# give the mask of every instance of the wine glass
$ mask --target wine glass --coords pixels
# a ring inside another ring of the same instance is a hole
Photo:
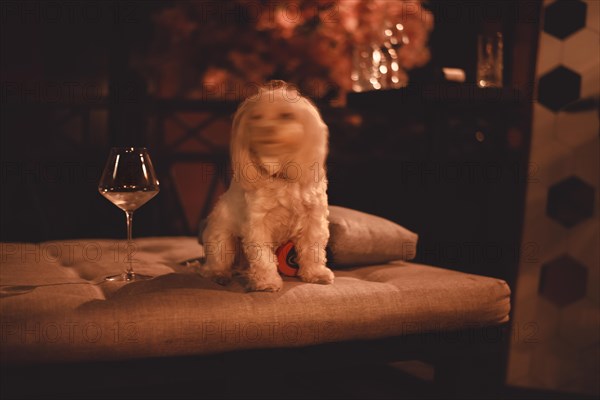
[[[104,278],[109,281],[130,281],[150,279],[153,277],[135,273],[133,269],[133,261],[131,256],[132,242],[132,224],[134,211],[154,197],[159,191],[159,183],[150,158],[146,148],[140,147],[115,147],[111,149],[98,188],[99,192],[110,201],[125,212],[127,225],[128,253],[128,268],[124,273]]]

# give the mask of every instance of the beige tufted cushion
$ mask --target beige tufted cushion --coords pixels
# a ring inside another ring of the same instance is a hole
[[[305,284],[294,278],[286,278],[283,290],[278,293],[245,293],[238,282],[222,287],[195,274],[190,267],[179,265],[180,261],[202,255],[202,248],[193,237],[137,239],[135,271],[156,275],[156,279],[126,284],[115,283],[89,284],[101,281],[102,277],[120,272],[124,255],[123,243],[110,240],[79,240],[30,244],[2,244],[0,276],[0,335],[0,354],[3,363],[112,360],[162,356],[197,355],[241,349],[299,346],[346,340],[379,338],[426,331],[455,329],[476,325],[493,325],[508,321],[510,291],[504,281],[401,261],[385,264],[337,271],[334,285]]]
[[[333,266],[363,265],[388,262],[394,260],[411,260],[416,256],[417,234],[389,220],[370,214],[351,209],[338,206],[329,206],[329,217],[330,239],[328,245]]]

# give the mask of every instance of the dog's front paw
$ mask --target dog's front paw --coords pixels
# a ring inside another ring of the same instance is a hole
[[[257,291],[274,292],[278,292],[283,287],[283,282],[281,278],[278,274],[276,274],[267,277],[257,276],[248,277],[248,281],[245,286],[247,291]]]
[[[218,284],[224,286],[228,285],[231,281],[231,279],[232,279],[230,274],[214,274],[212,278],[213,281]]]
[[[220,285],[224,286],[230,283],[232,278],[232,274],[230,270],[225,271],[221,270],[216,270],[205,265],[199,269],[199,274],[203,277],[211,280]]]
[[[334,273],[328,268],[324,266],[313,266],[315,267],[300,269],[299,274],[302,281],[310,283],[325,284],[332,284],[334,281]]]

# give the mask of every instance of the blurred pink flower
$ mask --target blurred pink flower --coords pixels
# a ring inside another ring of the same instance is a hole
[[[272,79],[283,79],[295,84],[308,95],[317,98],[351,90],[352,48],[364,44],[383,44],[385,26],[402,24],[405,39],[398,51],[399,64],[407,70],[427,64],[431,56],[426,42],[433,27],[433,14],[423,7],[421,0],[235,0],[227,2],[205,2],[174,0],[154,16],[155,38],[150,51],[134,60],[134,65],[148,76],[166,82],[155,84],[161,96],[195,97],[205,85],[223,84],[260,84]]]

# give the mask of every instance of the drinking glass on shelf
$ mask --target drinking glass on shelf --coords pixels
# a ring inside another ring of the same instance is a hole
[[[482,34],[478,35],[477,70],[477,85],[482,88],[491,87],[503,87],[503,38],[501,32],[497,32],[493,34]]]
[[[115,147],[111,149],[98,188],[99,192],[110,201],[126,213],[128,248],[128,268],[121,274],[106,277],[105,280],[112,281],[130,281],[150,279],[151,276],[134,273],[131,254],[132,244],[132,224],[134,211],[154,197],[159,191],[159,183],[150,158],[146,148],[140,147]]]

